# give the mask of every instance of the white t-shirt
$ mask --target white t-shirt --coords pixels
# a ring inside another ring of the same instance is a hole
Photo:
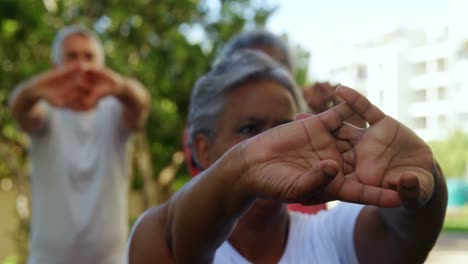
[[[49,117],[41,131],[31,135],[30,163],[31,167],[32,217],[30,239],[31,240],[29,264],[82,263],[125,263],[125,246],[128,230],[127,205],[127,179],[128,165],[127,148],[130,132],[123,124],[121,104],[114,97],[108,97],[101,100],[93,112],[80,113],[65,109],[60,109],[44,104]]]
[[[287,243],[285,250],[278,264],[296,264],[325,263],[330,264],[341,263],[352,264],[358,262],[354,247],[353,233],[356,219],[364,205],[343,203],[332,209],[327,211],[322,211],[315,215],[311,215],[294,212],[290,212],[290,224]],[[241,255],[226,240],[217,251],[213,264],[252,264]]]

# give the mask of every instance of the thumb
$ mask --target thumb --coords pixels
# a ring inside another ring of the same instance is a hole
[[[333,160],[323,160],[313,165],[312,169],[297,181],[296,187],[297,193],[297,197],[298,201],[307,203],[311,203],[320,202],[324,200],[323,195],[325,189],[328,185],[337,176],[339,172],[339,168],[337,162]]]
[[[415,172],[404,172],[400,177],[398,185],[398,192],[401,200],[404,206],[408,208],[419,208],[424,205],[425,201],[421,194],[421,189],[420,182]]]

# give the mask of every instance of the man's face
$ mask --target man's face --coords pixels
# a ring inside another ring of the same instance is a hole
[[[103,65],[102,57],[100,53],[101,51],[99,47],[97,42],[93,39],[89,37],[79,34],[74,34],[65,38],[62,44],[61,49],[61,61],[58,66],[68,66],[74,64],[78,64],[94,66],[99,66]]]

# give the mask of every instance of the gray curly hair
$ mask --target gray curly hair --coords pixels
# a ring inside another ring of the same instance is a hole
[[[287,42],[276,35],[266,30],[262,29],[257,29],[255,30],[242,32],[234,37],[224,46],[214,64],[217,64],[222,58],[229,57],[233,54],[238,51],[247,49],[256,50],[262,47],[267,47],[275,49],[280,52],[280,58],[273,58],[285,67],[291,72],[294,72],[294,67],[289,48]]]
[[[224,57],[217,63],[213,67],[207,74],[198,79],[193,89],[189,109],[188,122],[189,142],[195,164],[200,168],[202,168],[193,145],[194,138],[197,134],[202,133],[210,140],[215,136],[215,130],[219,116],[223,110],[225,95],[230,91],[237,88],[242,84],[246,82],[262,79],[266,79],[276,81],[291,93],[299,112],[305,109],[303,100],[298,90],[298,87],[289,72],[281,65],[263,53],[258,51],[248,50],[241,50],[228,57]]]

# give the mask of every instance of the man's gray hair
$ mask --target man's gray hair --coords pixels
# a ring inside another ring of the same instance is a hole
[[[97,44],[98,48],[97,55],[99,60],[100,60],[104,63],[105,59],[104,52],[102,44],[96,34],[91,31],[85,27],[81,25],[71,25],[62,28],[56,35],[53,42],[52,47],[51,59],[53,64],[58,64],[62,63],[62,45],[66,38],[76,34],[84,36],[94,40]]]
[[[257,30],[247,31],[243,32],[232,38],[224,47],[220,53],[217,60],[215,60],[215,64],[219,62],[222,58],[231,56],[234,53],[240,50],[249,49],[255,49],[259,47],[268,47],[276,49],[280,51],[281,55],[281,59],[272,58],[276,60],[285,67],[291,72],[295,71],[294,70],[294,66],[292,61],[289,47],[286,41],[282,39],[278,36],[270,32],[263,29],[255,29]]]
[[[261,80],[271,80],[275,81],[290,92],[295,102],[297,111],[304,111],[305,105],[303,100],[298,91],[298,87],[289,72],[281,65],[263,53],[258,51],[248,50],[241,50],[228,57],[224,57],[206,74],[198,79],[193,89],[189,109],[188,123],[189,139],[189,144],[191,148],[194,161],[197,166],[202,168],[199,161],[193,142],[196,135],[202,132],[210,141],[215,135],[219,115],[223,110],[225,97],[228,92],[233,90],[250,81]]]

